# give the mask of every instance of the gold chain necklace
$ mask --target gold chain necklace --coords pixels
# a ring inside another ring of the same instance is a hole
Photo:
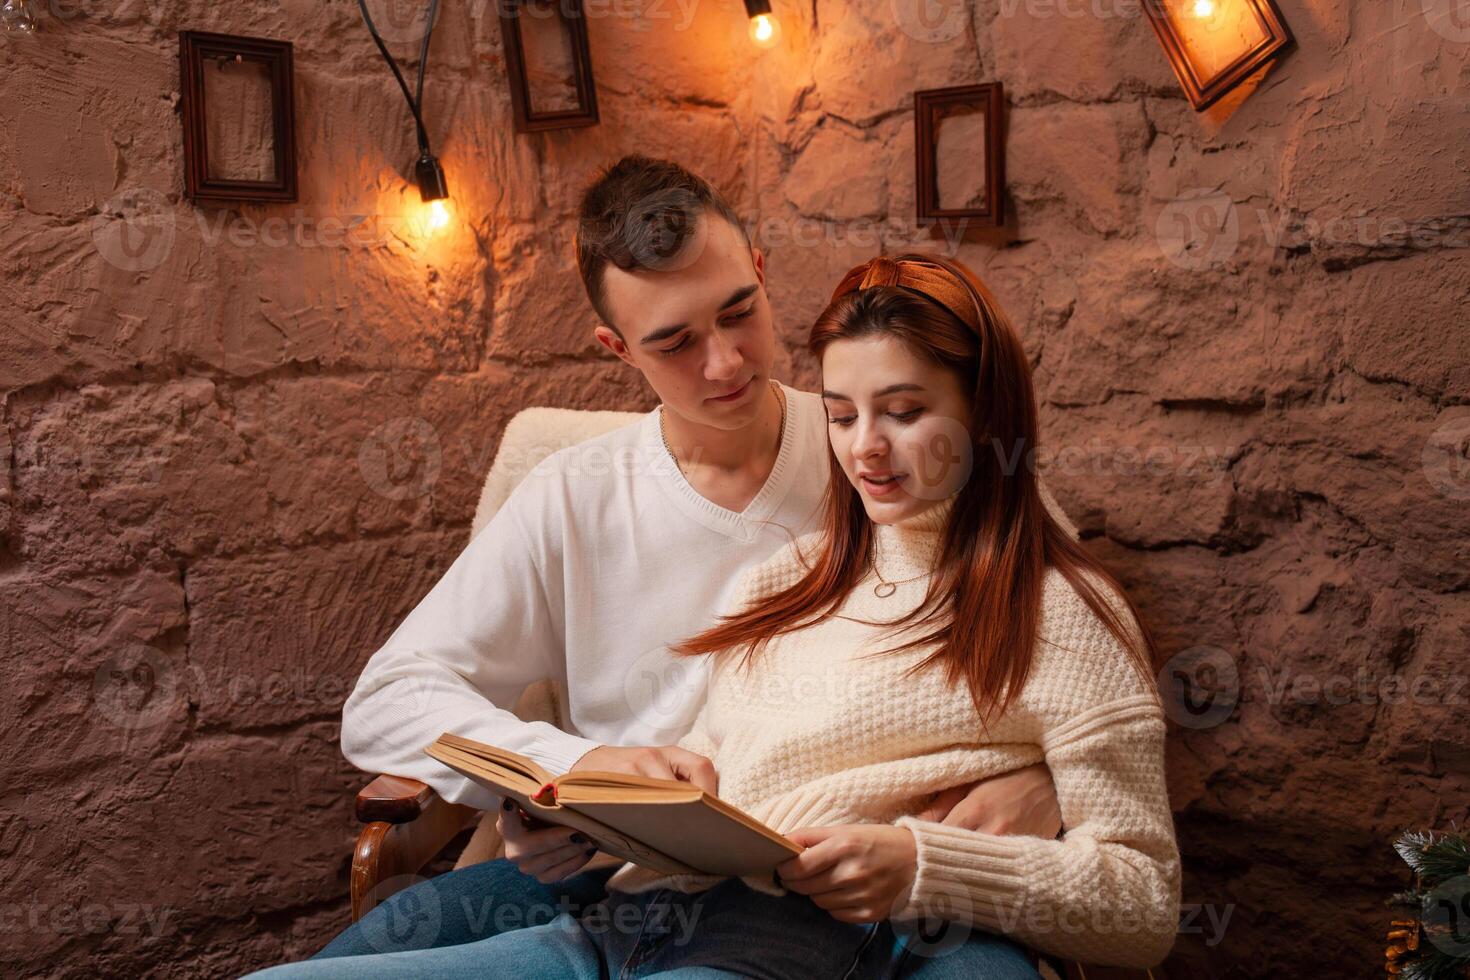
[[[776,392],[781,409],[780,433],[782,442],[784,442],[784,432],[787,415],[787,408],[786,399],[780,385],[772,378],[769,383]],[[684,471],[677,457],[674,453],[667,439],[665,424],[664,409],[661,403],[659,424],[662,443],[669,456],[675,463],[682,475]]]
[[[879,584],[874,586],[873,592],[876,597],[883,598],[889,597],[896,593],[898,585],[905,584],[928,577],[929,572],[907,579],[891,582],[885,579],[878,570],[870,555],[869,563],[874,575],[879,579]]]

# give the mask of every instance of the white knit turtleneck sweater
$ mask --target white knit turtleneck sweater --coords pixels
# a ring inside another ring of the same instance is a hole
[[[871,573],[832,618],[775,639],[749,672],[724,657],[712,673],[707,702],[680,746],[713,759],[722,798],[782,833],[802,827],[891,822],[912,831],[917,845],[916,878],[890,917],[904,921],[926,915],[964,921],[1054,954],[1096,964],[1139,966],[1157,964],[1171,947],[1177,924],[1181,872],[1164,778],[1164,720],[1155,688],[1064,578],[1054,570],[1046,577],[1038,648],[1028,682],[1003,715],[983,729],[967,687],[951,688],[939,670],[903,677],[932,647],[860,661],[860,655],[896,645],[879,630],[844,618],[890,621],[922,602],[950,507],[948,501],[897,525],[876,526],[875,566],[897,593],[879,599]],[[937,792],[1045,760],[1055,781],[1065,833],[1059,840],[984,834],[916,819]],[[805,571],[798,555],[814,555],[819,536],[812,533],[743,574],[733,607],[795,583]],[[625,863],[607,885],[626,893],[664,886],[694,893],[722,880],[713,876],[666,876]],[[750,887],[772,894],[786,894],[770,880],[746,878]]]

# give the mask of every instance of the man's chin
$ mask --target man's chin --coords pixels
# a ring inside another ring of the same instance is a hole
[[[711,428],[732,432],[740,430],[753,424],[759,416],[759,406],[734,406],[727,408],[716,403],[707,403],[703,404],[698,414],[689,416],[693,421]]]
[[[762,389],[769,384],[758,377],[750,382],[751,391],[747,391],[739,398],[726,404],[714,399],[707,399],[685,416],[701,424],[728,431],[739,430],[754,423],[760,416],[763,408]]]

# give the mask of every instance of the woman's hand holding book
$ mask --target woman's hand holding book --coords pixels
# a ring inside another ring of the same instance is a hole
[[[567,827],[544,824],[525,814],[513,800],[506,798],[497,818],[497,829],[504,841],[506,858],[514,863],[522,873],[536,877],[542,884],[549,884],[575,873],[593,857],[597,850],[585,836]]]
[[[826,910],[838,921],[861,924],[879,921],[889,917],[907,896],[917,870],[917,846],[912,833],[905,828],[884,824],[851,824],[838,826],[801,828],[786,834],[787,839],[806,848],[802,853],[780,864],[776,869],[779,883],[788,890],[809,896],[816,905]]]

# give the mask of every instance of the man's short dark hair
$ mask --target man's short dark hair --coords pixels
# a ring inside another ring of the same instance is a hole
[[[744,225],[722,196],[706,181],[674,162],[629,154],[607,169],[587,190],[581,203],[576,241],[578,267],[588,298],[599,317],[621,337],[621,332],[606,312],[604,285],[608,263],[626,271],[667,269],[675,267],[701,216],[718,214],[735,227],[749,244]]]

